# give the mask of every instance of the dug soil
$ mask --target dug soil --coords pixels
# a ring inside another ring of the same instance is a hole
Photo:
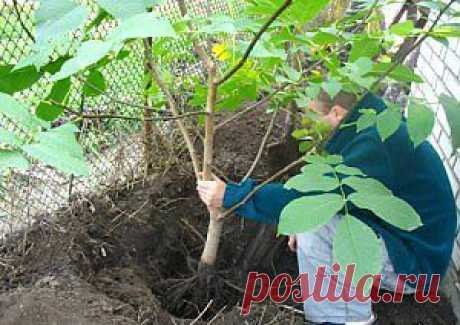
[[[51,215],[39,216],[32,227],[9,235],[0,244],[0,325],[37,325],[192,324],[302,324],[303,317],[300,306],[288,303],[282,306],[267,302],[255,305],[250,315],[246,317],[240,316],[240,307],[247,271],[269,272],[272,276],[286,271],[296,277],[297,265],[295,254],[288,252],[285,238],[276,238],[273,227],[257,225],[234,216],[226,222],[215,278],[220,290],[207,298],[204,292],[198,295],[193,290],[202,290],[201,286],[195,286],[197,261],[202,250],[208,218],[206,211],[196,194],[195,183],[189,164],[181,164],[161,174],[127,184],[124,188],[85,198],[76,198],[70,207]],[[255,156],[268,124],[266,117],[251,113],[243,120],[235,121],[219,131],[216,141],[216,173],[223,173],[236,182],[245,174]],[[413,297],[407,297],[400,305],[382,304],[375,306],[382,324],[454,324],[455,318],[446,299],[435,305],[414,303]],[[295,151],[273,145],[264,155],[254,174],[255,178],[262,179],[296,156]],[[271,143],[279,137],[281,127],[277,127]]]

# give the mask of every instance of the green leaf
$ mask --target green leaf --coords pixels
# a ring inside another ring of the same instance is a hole
[[[65,173],[80,176],[90,176],[90,171],[84,157],[83,151],[79,143],[77,142],[74,134],[77,130],[73,124],[66,124],[62,126],[40,134],[38,138],[38,143],[24,145],[22,149],[32,157]]]
[[[314,164],[320,164],[337,165],[343,162],[343,158],[341,156],[337,155],[329,155],[325,156],[315,155],[309,155],[305,157],[305,161]]]
[[[435,27],[432,32],[429,33],[430,36],[438,38],[446,38],[453,37],[457,38],[460,37],[460,24],[456,23],[449,23],[451,24],[446,24],[438,26]]]
[[[371,109],[364,109],[359,111],[363,114],[361,114],[357,121],[357,125],[356,125],[358,133],[365,129],[370,127],[376,124],[377,118],[377,114],[375,110]]]
[[[284,20],[291,23],[295,23],[302,27],[307,23],[313,19],[326,7],[330,0],[316,0],[314,1],[293,1],[292,5],[287,10],[283,17]],[[282,1],[280,0],[276,0],[275,3],[277,3],[277,7],[281,7]]]
[[[200,27],[199,31],[204,33],[211,34],[221,33],[234,34],[238,32],[238,31],[235,25],[235,21],[232,17],[225,15],[219,14],[209,18],[210,24]]]
[[[372,71],[373,63],[373,62],[370,58],[366,57],[361,57],[357,59],[357,60],[350,64],[350,69],[353,76],[362,76]]]
[[[402,36],[408,36],[414,33],[415,29],[414,24],[412,20],[408,20],[403,22],[395,24],[390,28],[390,32],[397,35]]]
[[[394,80],[404,82],[410,82],[423,83],[423,79],[419,76],[410,68],[406,66],[402,65],[398,65],[394,70],[392,70],[388,76]],[[392,63],[375,63],[372,72],[368,74],[370,75],[382,76],[392,65]]]
[[[23,156],[23,154],[17,151],[1,150],[0,151],[0,170],[3,171],[3,170],[11,168],[19,170],[27,170],[29,167],[29,163],[27,159]]]
[[[378,132],[383,142],[396,132],[399,128],[401,121],[401,113],[394,109],[387,109],[381,113],[377,117],[377,121],[376,123]]]
[[[108,36],[107,40],[114,43],[121,43],[129,39],[146,38],[152,37],[155,38],[165,37],[176,38],[177,34],[167,18],[159,17],[154,13],[143,13],[128,18],[120,23]]]
[[[35,48],[46,50],[47,45],[53,47],[61,42],[65,42],[68,41],[68,34],[77,30],[87,20],[89,13],[89,9],[70,0],[42,0],[35,16],[37,29],[36,41],[38,46]]]
[[[38,128],[46,125],[41,121],[33,114],[31,113],[29,109],[12,97],[6,94],[0,93],[0,113],[6,117],[13,121],[20,126],[24,127],[25,129],[30,130],[34,128]]]
[[[335,167],[335,169],[336,173],[345,175],[354,176],[365,176],[365,174],[359,169],[355,167],[352,167],[342,164]]]
[[[23,141],[14,133],[13,132],[3,128],[0,128],[0,144],[3,145],[7,145],[15,147],[22,145]]]
[[[367,35],[363,35],[363,36],[354,41],[353,44],[349,59],[350,62],[354,62],[361,57],[373,58],[375,56],[380,53],[381,47],[381,39],[371,38]]]
[[[103,74],[99,71],[97,70],[93,70],[88,77],[83,87],[83,92],[85,96],[91,97],[95,97],[100,95],[104,92],[106,91],[107,87]]]
[[[288,235],[314,230],[328,223],[334,215],[336,215],[344,206],[343,198],[337,194],[320,194],[322,195],[307,196],[296,199],[290,202],[282,211],[280,217],[280,222],[278,228],[278,233]]]
[[[325,176],[320,174],[302,173],[291,178],[285,183],[284,187],[287,189],[294,189],[298,191],[306,193],[319,191],[324,192],[328,192],[338,188],[340,184],[338,179],[334,177]]]
[[[284,60],[288,57],[286,53],[283,49],[276,48],[272,46],[269,42],[258,41],[254,47],[251,53],[251,57],[256,58],[276,58]],[[249,42],[241,41],[238,45],[241,51],[241,52],[245,52],[249,45]]]
[[[431,133],[435,122],[435,118],[432,110],[425,106],[420,103],[410,101],[408,109],[408,117],[407,122],[408,132],[411,139],[415,147],[421,144]]]
[[[26,67],[33,68],[34,66],[37,71],[41,69],[42,66],[46,65],[49,61],[52,54],[54,50],[54,46],[50,45],[35,44],[32,49],[31,53],[27,57],[21,58],[14,68],[13,71],[22,69]]]
[[[377,180],[373,178],[365,178],[352,176],[346,178],[342,180],[342,184],[350,187],[356,191],[361,193],[376,194],[388,195],[392,195],[392,193],[384,184]]]
[[[454,148],[456,149],[460,148],[460,103],[453,97],[449,96],[445,94],[443,94],[438,98],[443,107],[444,108],[451,131],[451,140]]]
[[[322,85],[323,90],[332,98],[334,98],[342,89],[342,84],[338,82],[338,81],[334,79],[330,79],[330,80],[323,82]]]
[[[421,218],[415,210],[405,201],[395,196],[386,194],[376,193],[371,194],[362,192],[356,192],[347,197],[351,202],[359,208],[369,210],[388,223],[406,231],[411,231],[421,226],[422,226]]]
[[[337,42],[340,39],[336,34],[322,31],[319,31],[315,33],[311,40],[318,45],[322,46],[325,45],[333,44]]]
[[[66,56],[62,56],[55,60],[50,62],[41,69],[43,72],[47,72],[51,74],[53,74],[57,73],[61,69],[65,62],[67,62],[71,57],[68,55],[64,55]]]
[[[342,69],[344,74],[347,75],[350,80],[360,86],[366,88],[370,88],[375,81],[375,77],[369,74],[372,70],[373,62],[370,58],[366,57],[359,57],[356,61],[348,63],[345,68]]]
[[[147,8],[145,0],[96,0],[96,3],[102,8],[114,17],[118,19],[125,19],[135,15],[147,12]]]
[[[85,69],[90,66],[96,63],[103,58],[113,50],[118,45],[110,42],[106,42],[98,40],[89,40],[91,41],[84,42],[78,50],[75,56],[71,59],[65,62],[59,72],[53,76],[52,80],[55,81],[63,79],[73,75],[78,72]]]
[[[289,66],[284,66],[283,70],[291,81],[297,81],[299,80],[301,76],[301,72]]]
[[[59,103],[62,104],[66,98],[70,90],[71,84],[70,78],[66,78],[55,83],[50,93],[47,97],[45,102],[40,103],[36,110],[36,115],[43,120],[48,121],[53,121],[57,118],[62,114],[64,110],[62,106],[58,105]]]
[[[333,251],[334,261],[338,262],[344,272],[347,266],[355,263],[355,269],[353,276],[352,283],[356,286],[357,282],[367,274],[379,274],[382,268],[381,242],[374,231],[368,226],[357,218],[350,215],[345,215],[338,225],[333,243]],[[366,290],[370,290],[370,283]]]
[[[309,163],[301,168],[302,173],[309,174],[314,174],[321,175],[330,174],[334,172],[334,168],[329,165],[330,164],[320,163]]]
[[[5,93],[10,95],[15,93],[26,89],[30,87],[39,80],[42,74],[37,71],[34,66],[30,66],[26,67],[13,71],[14,65],[7,65],[5,66],[0,66],[0,92]]]

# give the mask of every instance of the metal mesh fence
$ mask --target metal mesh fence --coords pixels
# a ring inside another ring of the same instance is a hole
[[[39,163],[34,163],[29,170],[22,172],[10,172],[0,180],[0,232],[6,232],[33,222],[34,217],[50,212],[67,205],[72,194],[86,194],[135,179],[143,173],[143,146],[141,134],[141,121],[114,120],[100,121],[89,120],[82,123],[79,140],[83,145],[91,170],[91,176],[87,178],[74,178],[56,171]],[[68,106],[73,107],[82,107],[85,113],[125,114],[132,116],[141,116],[143,103],[144,49],[141,41],[130,44],[128,57],[121,60],[115,60],[101,71],[107,83],[107,89],[101,96],[92,98],[82,98],[82,84],[74,78]],[[30,52],[33,44],[33,17],[38,5],[38,1],[0,0],[0,66],[13,65]],[[209,1],[195,0],[187,2],[189,14],[196,16],[206,16],[217,12],[236,14],[240,2],[217,0]],[[31,89],[15,94],[18,99],[34,107],[49,94],[52,84],[45,74]],[[168,1],[158,10],[161,14],[175,20],[179,19],[180,13],[175,1]],[[185,41],[178,40],[170,43],[171,50],[188,56],[192,52]],[[94,38],[104,37],[114,26],[114,22],[108,21],[92,31]],[[0,116],[1,127],[17,132],[21,131],[15,123]],[[196,73],[200,73],[200,66],[192,61],[181,68]],[[80,0],[92,10],[92,19],[96,14],[96,4],[91,0]],[[81,39],[82,35],[78,32],[73,35],[75,45]],[[170,68],[174,68],[174,62]]]

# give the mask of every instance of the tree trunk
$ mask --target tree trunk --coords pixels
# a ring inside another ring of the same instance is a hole
[[[203,159],[203,180],[212,180],[211,166],[213,162],[214,136],[214,118],[213,114],[217,95],[217,85],[214,83],[216,71],[216,67],[212,64],[209,69],[208,95],[205,122],[204,156]],[[211,267],[215,265],[219,245],[223,227],[223,221],[218,219],[220,212],[219,210],[210,211],[210,222],[208,228],[206,243],[200,260],[200,266]]]

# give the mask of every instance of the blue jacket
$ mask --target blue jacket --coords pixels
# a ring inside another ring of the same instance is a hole
[[[430,143],[425,141],[415,149],[408,135],[406,122],[402,121],[401,125],[395,134],[382,143],[375,126],[356,133],[355,127],[349,127],[339,130],[327,144],[326,149],[329,153],[343,155],[345,165],[359,168],[367,175],[381,181],[397,196],[409,203],[421,216],[423,226],[411,232],[405,231],[388,224],[368,210],[354,208],[353,214],[371,227],[383,238],[397,274],[444,274],[449,264],[456,232],[457,218],[454,196],[442,162]],[[282,210],[290,201],[307,194],[285,189],[281,183],[270,183],[263,187],[245,204],[236,210],[237,214],[262,223],[277,224]],[[224,208],[230,208],[244,198],[257,184],[252,178],[242,184],[227,184],[224,199]],[[379,112],[387,108],[383,101],[372,94],[368,94],[357,104],[357,108],[346,122],[351,123],[359,117],[359,108],[372,108]]]

